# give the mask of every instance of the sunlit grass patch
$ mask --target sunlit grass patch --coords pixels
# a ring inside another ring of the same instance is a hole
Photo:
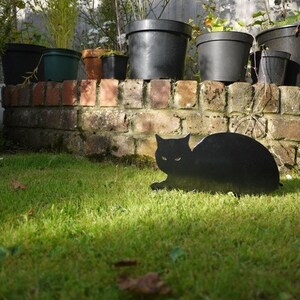
[[[133,278],[156,271],[173,291],[163,299],[300,299],[300,192],[300,181],[296,176],[291,180],[283,180],[284,186],[273,194],[262,196],[244,196],[237,198],[230,194],[187,193],[180,191],[150,191],[149,184],[165,177],[160,171],[147,168],[140,168],[116,162],[91,162],[86,159],[63,154],[23,154],[4,157],[0,167],[0,299],[136,299],[130,293],[120,290],[117,283],[120,276],[125,274]],[[118,268],[113,264],[126,259],[137,261],[136,265]],[[24,189],[16,188],[11,184],[13,180],[25,185]]]

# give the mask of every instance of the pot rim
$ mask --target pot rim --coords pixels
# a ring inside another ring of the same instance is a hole
[[[47,48],[43,50],[42,53],[44,56],[47,55],[69,55],[78,57],[80,60],[81,56],[81,53],[77,51],[72,49],[60,48]]]
[[[85,58],[100,58],[98,57],[110,51],[109,49],[101,48],[92,48],[90,49],[86,49],[82,50],[81,55],[82,53],[82,55],[83,60]]]
[[[130,23],[125,27],[126,37],[127,37],[131,34],[136,32],[147,31],[163,31],[178,32],[182,34],[186,35],[190,38],[191,38],[192,28],[192,26],[184,22],[168,19],[144,19],[142,20],[137,20]]]
[[[251,34],[243,32],[235,31],[216,31],[214,32],[210,32],[204,33],[198,36],[197,39],[196,45],[198,46],[200,44],[208,42],[217,41],[232,41],[243,42],[247,43],[251,45],[253,44],[254,38]]]
[[[251,53],[251,55],[257,54],[261,56],[262,57],[275,57],[285,59],[290,59],[291,54],[288,52],[276,50],[263,50],[259,51],[254,52],[256,53]]]
[[[104,55],[100,58],[103,59],[111,57],[117,57],[124,58],[128,58],[128,55],[120,54],[112,54],[108,55]]]
[[[45,49],[47,49],[45,46],[33,44],[23,43],[12,43],[10,42],[5,44],[5,51],[21,51],[19,50],[26,51],[34,51],[41,52]]]
[[[263,44],[266,40],[269,40],[268,35],[270,34],[275,35],[271,38],[274,39],[282,37],[296,36],[296,34],[294,28],[298,27],[300,25],[298,24],[293,24],[291,25],[287,25],[270,28],[260,32],[256,35],[256,39],[259,44]],[[285,34],[283,36],[282,32],[283,30]],[[259,39],[261,39],[261,42],[259,42]]]

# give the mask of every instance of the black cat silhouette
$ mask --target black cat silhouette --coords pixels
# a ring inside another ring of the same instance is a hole
[[[189,146],[189,142],[190,134],[183,138],[175,139],[164,139],[156,134],[157,146],[157,150],[155,154],[158,167],[168,175],[165,181],[152,183],[151,188],[155,190],[160,189],[181,189],[189,191],[195,190],[200,191],[228,193],[230,191],[238,195],[243,194],[263,194],[272,192],[280,185],[279,178],[279,171],[273,156],[264,146],[254,139],[247,136],[235,133],[217,133],[205,137],[192,151]]]

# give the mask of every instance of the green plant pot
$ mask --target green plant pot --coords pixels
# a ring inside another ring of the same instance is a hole
[[[61,82],[65,80],[77,80],[78,68],[79,62],[81,57],[81,53],[73,50],[60,48],[50,48],[43,51],[44,66],[45,74],[45,81],[54,81]]]

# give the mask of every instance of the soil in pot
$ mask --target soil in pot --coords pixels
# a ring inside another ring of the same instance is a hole
[[[147,80],[169,78],[178,80],[183,78],[184,72],[185,60],[188,42],[191,36],[192,27],[188,24],[182,22],[171,20],[155,19],[147,19],[131,22],[126,29],[126,34],[128,42],[129,64],[129,78],[136,79],[142,79]]]
[[[245,81],[246,69],[251,48],[253,41],[253,37],[249,34],[241,32],[227,31],[222,32],[211,32],[200,35],[197,40],[198,62],[200,73],[201,81],[208,80],[220,81],[226,83],[230,83],[240,81]]]
[[[25,79],[23,78],[30,76],[30,73],[34,71],[38,67],[37,73],[30,79],[32,82],[43,81],[44,79],[44,68],[43,59],[41,59],[42,53],[45,47],[37,45],[25,44],[13,43],[9,43],[4,54],[2,56],[2,61],[4,77],[4,81],[6,85],[14,85],[23,83]]]

